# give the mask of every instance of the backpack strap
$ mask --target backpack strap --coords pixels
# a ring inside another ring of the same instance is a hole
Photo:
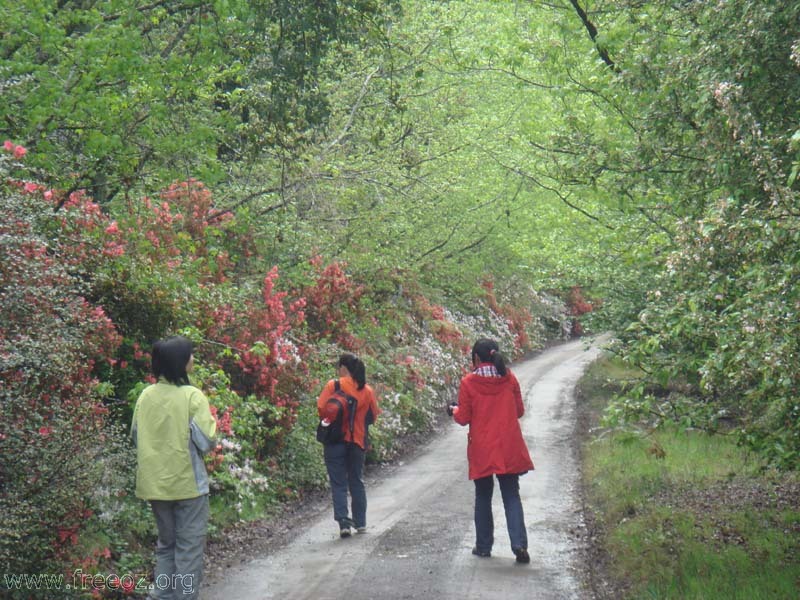
[[[347,410],[347,418],[348,432],[351,443],[353,440],[353,434],[355,419],[355,415],[358,404],[357,398],[351,395],[346,393],[341,389],[340,381],[338,378],[334,380],[335,393],[341,392],[345,400],[345,406]]]

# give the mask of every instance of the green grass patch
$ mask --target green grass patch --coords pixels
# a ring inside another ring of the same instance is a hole
[[[643,372],[630,368],[619,361],[606,357],[601,357],[590,365],[585,372],[581,380],[578,391],[581,398],[587,408],[597,413],[601,412],[606,406],[611,396],[624,390],[626,386],[633,384],[643,377]]]
[[[584,481],[588,505],[599,528],[601,542],[608,559],[608,578],[615,582],[620,598],[645,599],[794,599],[800,596],[800,484],[797,475],[765,471],[763,463],[737,445],[732,437],[671,428],[655,431],[604,431],[589,427],[590,435],[584,446]],[[615,377],[627,379],[631,376],[607,358],[593,365],[579,385],[579,399],[584,409],[596,416],[613,393],[623,384],[612,383]]]

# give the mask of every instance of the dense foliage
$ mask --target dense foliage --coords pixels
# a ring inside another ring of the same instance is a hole
[[[263,2],[175,0],[141,3],[118,0],[83,2],[27,1],[5,5],[0,15],[0,54],[4,61],[0,77],[16,85],[4,86],[0,117],[6,135],[31,150],[31,164],[41,168],[49,184],[64,189],[86,189],[101,205],[122,195],[190,175],[209,183],[230,182],[255,161],[280,162],[292,155],[323,121],[329,110],[319,84],[320,63],[332,43],[340,41],[356,42],[373,34],[394,2],[273,0]]]
[[[388,459],[402,449],[403,434],[426,430],[452,395],[475,336],[492,335],[513,358],[583,329],[587,323],[619,330],[619,352],[647,374],[608,413],[612,424],[677,422],[713,430],[734,428],[741,440],[788,468],[798,465],[798,224],[800,9],[790,3],[730,0],[714,3],[537,1],[501,3],[467,0],[446,2],[164,1],[145,4],[108,0],[93,2],[17,2],[0,8],[0,133],[6,142],[0,156],[0,336],[2,567],[8,572],[66,572],[75,568],[147,572],[153,524],[143,504],[131,496],[132,453],[126,439],[132,404],[148,378],[150,344],[178,331],[197,342],[195,383],[207,392],[219,422],[220,442],[210,457],[213,528],[253,516],[326,480],[314,433],[314,398],[342,350],[361,354],[386,412],[376,428],[371,460]]]
[[[644,418],[655,423],[676,420],[689,427],[738,431],[742,443],[761,451],[783,467],[796,467],[800,460],[800,357],[798,339],[798,172],[800,7],[791,3],[731,0],[717,3],[651,3],[605,2],[603,12],[593,12],[606,55],[614,60],[615,69],[606,69],[611,86],[604,92],[603,105],[624,115],[627,123],[620,136],[593,136],[589,164],[619,196],[627,211],[640,211],[654,227],[648,239],[660,241],[648,251],[655,266],[644,280],[647,296],[634,324],[621,333],[623,355],[647,373],[646,383],[619,401],[611,420]],[[627,149],[624,162],[613,156],[614,149]]]
[[[29,185],[17,190],[6,185],[3,190],[0,225],[0,301],[3,307],[0,331],[0,400],[3,409],[0,424],[0,479],[2,486],[0,501],[3,523],[0,551],[5,572],[26,572],[30,567],[42,569],[44,557],[65,552],[93,508],[88,501],[95,485],[104,478],[106,464],[98,460],[113,444],[114,431],[106,426],[107,411],[102,402],[103,389],[96,374],[101,362],[113,361],[120,337],[102,307],[90,304],[85,297],[87,289],[81,277],[94,261],[90,260],[91,233],[99,224],[95,205],[84,203],[83,198],[74,198],[85,210],[64,218],[83,220],[81,232],[59,227],[42,193]],[[0,160],[0,173],[7,173],[7,164],[25,153],[22,146],[8,145]]]

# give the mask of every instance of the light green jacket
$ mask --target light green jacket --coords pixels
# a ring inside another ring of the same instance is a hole
[[[137,449],[136,496],[146,500],[179,500],[196,498],[209,492],[208,475],[201,456],[214,447],[213,439],[216,433],[216,422],[211,414],[206,396],[198,389],[190,385],[176,386],[162,379],[143,390],[136,402],[132,422],[132,436]]]

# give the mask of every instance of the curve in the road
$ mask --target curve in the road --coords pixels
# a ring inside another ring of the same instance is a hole
[[[320,512],[287,546],[269,556],[259,557],[229,573],[222,580],[202,591],[207,600],[306,600],[495,599],[578,599],[590,597],[581,584],[575,536],[570,533],[580,528],[579,473],[574,441],[574,386],[586,365],[597,356],[599,345],[576,341],[553,347],[534,358],[512,365],[520,382],[527,407],[522,427],[537,469],[520,479],[532,564],[516,565],[508,541],[501,499],[497,487],[494,500],[495,546],[490,559],[470,555],[474,540],[472,518],[474,486],[467,479],[466,430],[454,424],[423,451],[368,490],[369,533],[341,540],[328,508]]]

